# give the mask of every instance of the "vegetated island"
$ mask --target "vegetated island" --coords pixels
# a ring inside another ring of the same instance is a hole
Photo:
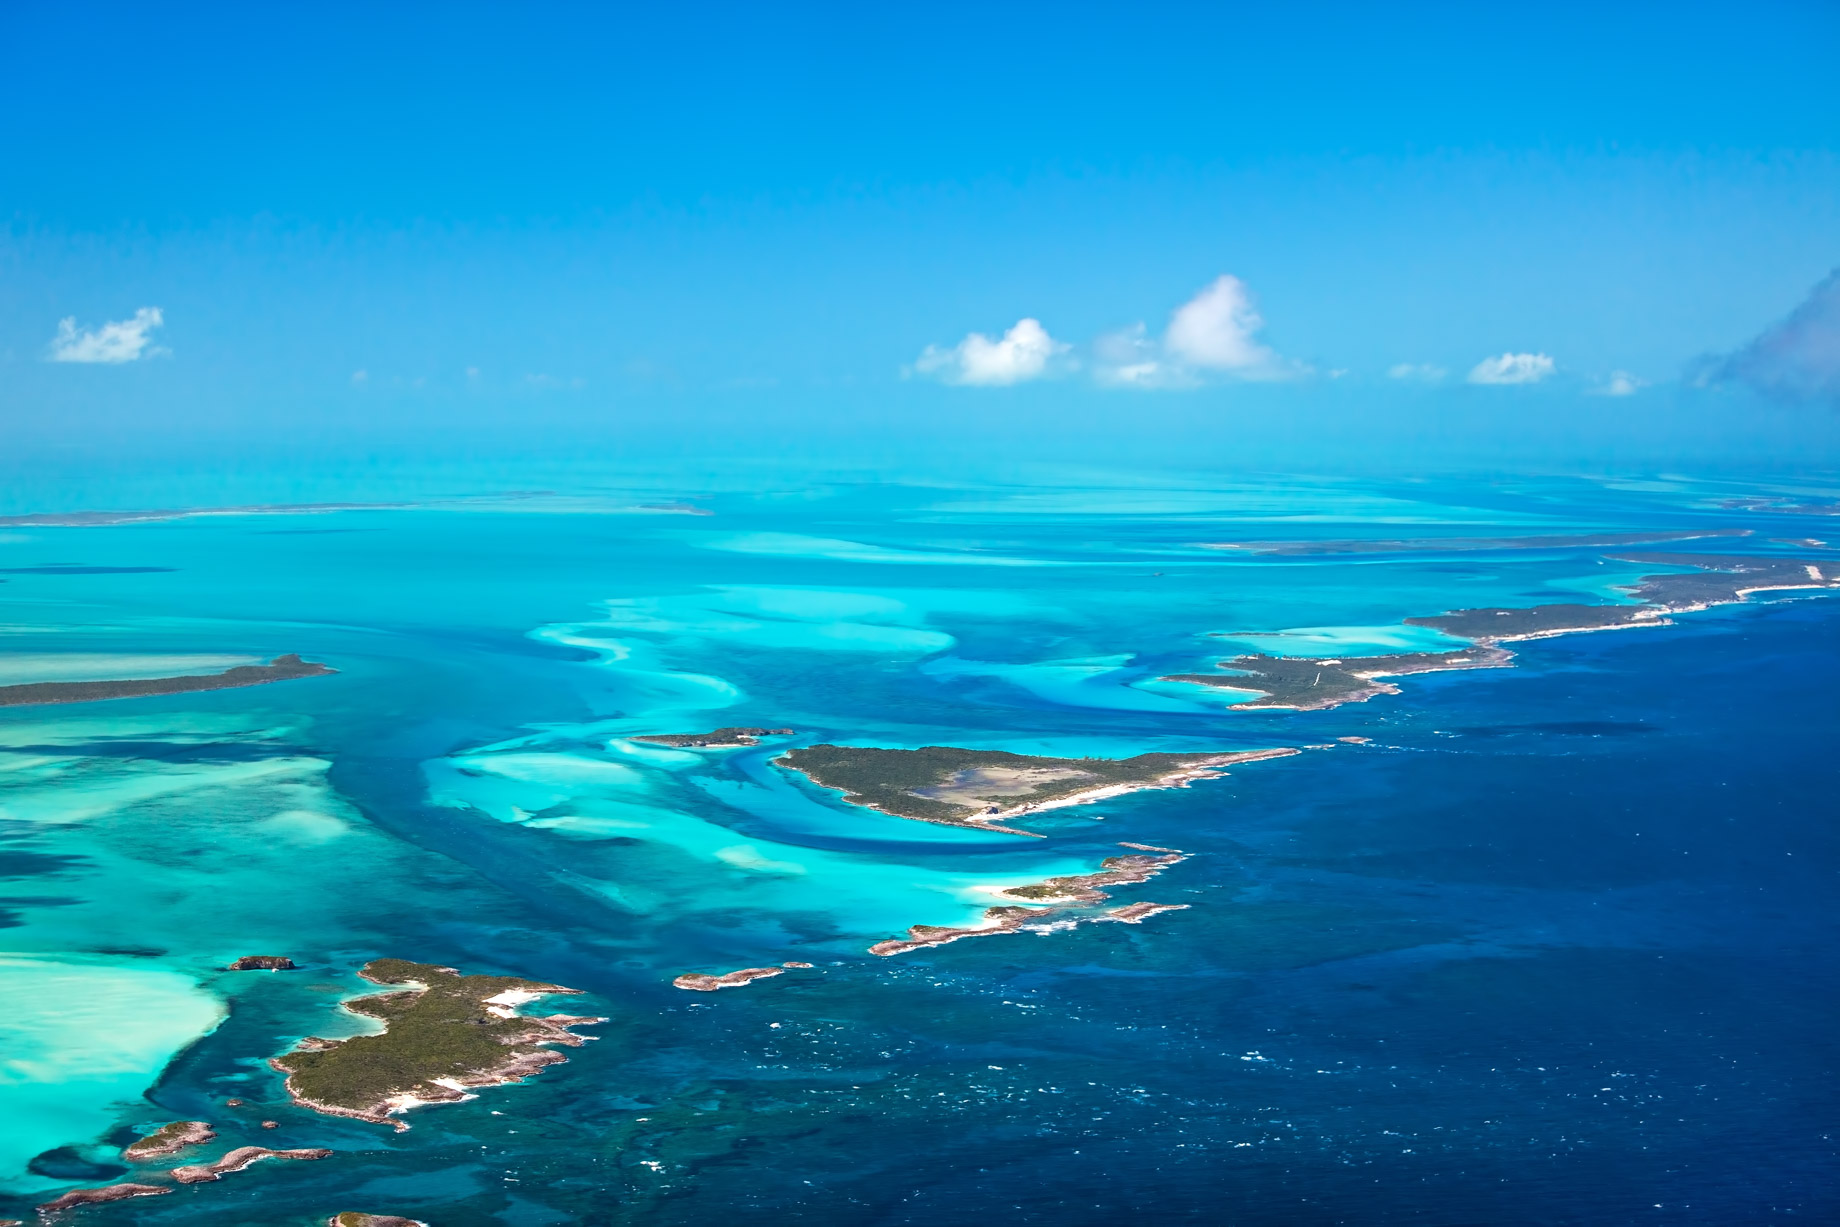
[[[261,970],[274,971],[297,970],[297,966],[290,957],[271,955],[251,955],[238,958],[227,967],[228,971],[244,971]]]
[[[1400,687],[1377,679],[1438,671],[1509,666],[1513,654],[1499,649],[1480,647],[1440,653],[1414,653],[1331,659],[1245,655],[1221,661],[1220,666],[1234,673],[1188,674],[1174,675],[1161,679],[1258,692],[1260,697],[1231,705],[1234,710],[1271,709],[1318,710],[1398,692]]]
[[[163,678],[31,683],[0,687],[0,707],[64,704],[239,688],[295,679],[333,674],[337,671],[321,663],[303,661],[298,654],[285,654],[264,665],[237,666],[216,674],[179,676]]]
[[[1403,619],[1407,625],[1430,628],[1477,645],[1460,651],[1322,659],[1246,655],[1219,661],[1220,673],[1170,675],[1163,680],[1258,692],[1258,698],[1231,705],[1234,710],[1273,709],[1318,710],[1398,692],[1398,687],[1375,679],[1435,671],[1508,667],[1514,656],[1498,644],[1588,631],[1669,625],[1668,614],[1742,602],[1755,592],[1840,587],[1840,568],[1831,563],[1755,556],[1638,553],[1606,555],[1617,561],[1693,567],[1692,571],[1647,575],[1625,588],[1640,603],[1613,605],[1559,603],[1520,608],[1477,608]]]
[[[126,1146],[122,1152],[123,1158],[133,1162],[147,1162],[169,1157],[188,1147],[211,1141],[217,1136],[209,1123],[201,1121],[181,1121],[170,1123]]]
[[[241,1171],[261,1160],[271,1158],[294,1160],[316,1160],[330,1157],[334,1152],[329,1149],[319,1148],[279,1150],[255,1146],[246,1146],[231,1150],[221,1158],[211,1163],[174,1167],[169,1174],[182,1185],[220,1180],[223,1175]]]
[[[1109,896],[1103,887],[1141,883],[1188,857],[1185,853],[1132,844],[1126,846],[1161,853],[1157,855],[1133,854],[1106,858],[1094,874],[1058,877],[1039,883],[1009,888],[1001,893],[1019,899],[1028,899],[1052,906],[997,905],[986,909],[979,925],[961,927],[924,925],[911,925],[905,938],[884,940],[869,947],[869,953],[885,957],[968,938],[1024,931],[1044,932],[1085,922],[1109,921],[1136,924],[1160,912],[1185,909],[1188,905],[1145,902],[1108,908]]]
[[[1024,835],[1036,834],[1000,824],[1002,820],[1042,810],[1091,802],[1135,791],[1186,786],[1192,780],[1215,777],[1228,765],[1296,754],[1294,747],[1219,753],[1148,753],[1125,759],[1047,757],[940,746],[898,749],[821,744],[787,751],[773,762],[807,777],[818,786],[842,791],[845,801],[891,815],[926,822]]]
[[[344,1009],[385,1023],[385,1032],[337,1041],[308,1037],[293,1051],[269,1061],[286,1076],[286,1089],[296,1103],[319,1112],[408,1128],[408,1123],[390,1118],[421,1105],[455,1102],[470,1098],[469,1089],[521,1081],[566,1058],[549,1045],[579,1046],[588,1039],[568,1028],[607,1021],[597,1017],[554,1015],[541,1017],[518,1014],[518,1006],[542,996],[580,993],[575,989],[513,977],[459,974],[454,968],[389,958],[369,962],[358,974],[376,984],[409,986],[403,991],[361,997],[344,1002]]]
[[[685,748],[732,748],[758,745],[760,737],[792,734],[795,730],[788,728],[724,727],[707,733],[687,734],[660,734],[633,736],[627,740]]]
[[[1712,529],[1701,530],[1508,537],[1443,537],[1399,539],[1339,539],[1203,543],[1201,548],[1244,551],[1264,555],[1296,556],[1441,551],[1469,552],[1569,548],[1605,548],[1721,537],[1739,537],[1751,535],[1750,529]]]
[[[327,1221],[327,1227],[430,1227],[423,1221],[400,1216],[378,1215],[349,1211],[336,1214]]]

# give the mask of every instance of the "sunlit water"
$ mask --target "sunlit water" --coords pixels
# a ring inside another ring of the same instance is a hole
[[[1810,531],[1805,520],[1717,509],[1718,491],[1678,483],[1202,483],[1013,488],[734,485],[676,492],[714,515],[662,514],[604,480],[553,497],[327,514],[214,516],[110,527],[7,529],[0,683],[200,673],[296,651],[339,674],[236,691],[0,712],[0,985],[0,1212],[16,1217],[64,1187],[123,1179],[119,1143],[164,1120],[210,1119],[228,1144],[333,1147],[330,1161],[264,1165],[165,1197],[82,1211],[94,1223],[312,1224],[343,1208],[414,1215],[438,1224],[1142,1222],[1731,1222],[1840,1215],[1833,1173],[1834,839],[1835,599],[1782,597],[1680,617],[1677,626],[1522,644],[1516,669],[1402,678],[1402,694],[1323,712],[1229,711],[1246,693],[1158,681],[1243,652],[1330,657],[1458,647],[1401,619],[1466,606],[1609,598],[1644,569],[1588,550],[1279,557],[1201,549],[1206,541],[1755,528],[1756,536],[1698,548],[1755,550]],[[584,988],[603,1037],[529,1083],[413,1114],[407,1134],[291,1108],[265,1061],[303,1036],[363,1029],[336,1009],[363,961],[388,954]],[[911,822],[856,809],[772,765],[786,744],[945,745],[1065,755],[1321,746],[1214,780],[1035,816],[1036,839]],[[1190,905],[1145,921],[991,937],[880,959],[866,949],[914,924],[973,923],[1010,886],[1093,869],[1123,841],[1185,849],[1193,859],[1115,897]],[[755,748],[678,750],[631,739],[729,725],[795,728]],[[816,966],[710,996],[673,989],[674,975],[794,961]],[[244,953],[288,953],[304,970],[277,975],[219,970]]]

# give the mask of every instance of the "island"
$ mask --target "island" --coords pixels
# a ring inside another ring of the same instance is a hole
[[[408,1123],[391,1118],[421,1105],[456,1102],[472,1097],[469,1089],[521,1081],[565,1059],[552,1045],[579,1046],[591,1037],[576,1034],[569,1028],[607,1021],[603,1018],[556,1015],[541,1017],[519,1014],[518,1006],[543,996],[580,993],[574,989],[510,976],[464,975],[449,967],[385,958],[369,962],[358,974],[377,985],[406,986],[402,991],[360,997],[343,1003],[344,1009],[384,1023],[384,1032],[335,1041],[309,1037],[294,1050],[269,1062],[286,1076],[285,1087],[295,1103],[316,1111],[408,1129]]]
[[[730,987],[742,986],[755,980],[784,974],[782,967],[756,967],[718,974],[698,973],[687,973],[676,977],[673,981],[675,987],[686,990],[711,992]]]
[[[1716,556],[1648,552],[1608,555],[1618,561],[1691,567],[1693,571],[1649,575],[1628,589],[1634,597],[1650,605],[1673,612],[1683,612],[1742,602],[1751,593],[1840,587],[1840,568],[1834,561],[1754,556]]]
[[[1711,529],[1703,530],[1510,537],[1444,537],[1397,539],[1339,539],[1203,543],[1201,549],[1240,550],[1263,555],[1295,556],[1452,551],[1461,552],[1615,547],[1720,537],[1740,537],[1752,534],[1749,529]]]
[[[140,679],[34,683],[0,686],[0,706],[53,705],[239,688],[308,677],[328,675],[337,672],[324,664],[304,661],[297,653],[275,657],[269,664],[237,666],[216,674]]]
[[[1260,697],[1231,705],[1234,710],[1277,709],[1318,710],[1400,692],[1398,686],[1375,679],[1438,671],[1504,667],[1511,663],[1512,654],[1492,647],[1436,653],[1413,653],[1330,659],[1244,655],[1219,662],[1219,667],[1232,672],[1170,675],[1162,680],[1257,692]]]
[[[168,1194],[174,1191],[171,1187],[136,1183],[122,1183],[103,1187],[75,1189],[35,1208],[39,1214],[48,1217],[69,1209],[94,1204],[101,1204],[138,1197]]]
[[[1125,759],[1051,757],[940,746],[900,749],[822,744],[790,750],[775,759],[775,764],[803,775],[818,786],[843,792],[845,801],[894,816],[933,823],[1023,835],[1036,834],[1000,824],[1001,820],[1046,809],[1083,804],[1140,790],[1183,787],[1193,780],[1216,777],[1229,765],[1291,755],[1300,751],[1289,747],[1249,751],[1201,753],[1148,753]]]
[[[425,1222],[404,1217],[388,1215],[377,1215],[349,1211],[336,1214],[327,1221],[327,1227],[430,1227]]]
[[[1257,698],[1231,705],[1234,710],[1270,709],[1319,710],[1399,692],[1398,687],[1375,679],[1436,671],[1509,667],[1514,655],[1497,645],[1583,632],[1672,625],[1668,615],[1741,602],[1755,592],[1840,588],[1840,567],[1831,562],[1766,556],[1710,555],[1644,552],[1605,555],[1616,561],[1692,568],[1646,575],[1622,588],[1636,600],[1626,604],[1553,603],[1526,607],[1486,607],[1404,618],[1405,625],[1429,628],[1476,645],[1464,650],[1326,659],[1245,655],[1219,661],[1216,672],[1169,675],[1161,680],[1256,692]]]
[[[290,957],[270,955],[251,955],[241,957],[230,964],[227,970],[236,971],[265,970],[269,971],[296,970],[297,966]]]
[[[1002,893],[1014,898],[1042,901],[1052,906],[997,905],[985,909],[979,925],[961,926],[912,925],[904,938],[884,940],[869,947],[869,953],[885,957],[969,938],[1027,931],[1044,931],[1082,922],[1109,921],[1136,924],[1160,912],[1183,909],[1189,906],[1145,902],[1110,908],[1103,907],[1110,897],[1102,887],[1141,883],[1188,857],[1180,851],[1150,848],[1144,845],[1126,844],[1130,847],[1162,853],[1155,856],[1131,855],[1106,858],[1094,874],[1058,877],[1044,882],[1009,888]]]
[[[707,733],[693,734],[662,734],[635,736],[627,740],[685,748],[733,748],[758,745],[760,737],[792,734],[795,730],[788,728],[724,727]]]
[[[148,1162],[168,1157],[188,1147],[211,1141],[217,1136],[210,1124],[200,1121],[181,1121],[168,1124],[128,1145],[122,1152],[123,1158],[133,1162]]]
[[[1405,618],[1406,624],[1427,627],[1484,644],[1539,638],[1585,631],[1671,624],[1665,615],[1739,603],[1756,592],[1840,588],[1840,570],[1833,563],[1763,556],[1724,556],[1666,553],[1630,553],[1606,555],[1616,561],[1689,567],[1693,570],[1645,575],[1625,589],[1640,603],[1624,605],[1549,604],[1523,608],[1488,608],[1459,610],[1433,617]]]
[[[1549,637],[1571,633],[1668,624],[1661,609],[1646,605],[1589,605],[1573,603],[1559,603],[1520,608],[1482,608],[1458,610],[1435,616],[1407,617],[1404,621],[1406,625],[1426,627],[1485,645]]]
[[[231,1150],[221,1158],[211,1163],[176,1167],[169,1172],[178,1183],[191,1184],[220,1180],[223,1175],[244,1170],[260,1160],[271,1158],[294,1160],[316,1160],[330,1157],[335,1152],[322,1148],[278,1150],[254,1146],[246,1146]]]

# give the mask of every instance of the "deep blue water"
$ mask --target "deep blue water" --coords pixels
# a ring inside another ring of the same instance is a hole
[[[1629,574],[1589,553],[1245,562],[1186,550],[1197,539],[1427,535],[1387,522],[1360,490],[1318,494],[1323,520],[1279,523],[1182,494],[1145,513],[1082,511],[941,510],[938,492],[851,492],[809,508],[721,502],[713,519],[348,513],[349,536],[228,518],[48,534],[8,559],[93,572],[17,575],[5,590],[21,652],[302,652],[340,667],[337,678],[201,696],[6,713],[10,771],[0,864],[7,952],[168,981],[132,988],[174,1019],[141,1099],[64,1124],[36,1097],[2,1130],[37,1157],[0,1211],[110,1172],[112,1149],[149,1121],[208,1118],[231,1140],[335,1148],[331,1161],[265,1165],[176,1195],[82,1212],[94,1223],[310,1224],[342,1208],[409,1214],[446,1227],[580,1223],[1732,1223],[1837,1220],[1835,739],[1840,732],[1839,600],[1790,596],[1683,616],[1675,626],[1523,643],[1516,669],[1405,678],[1401,694],[1319,713],[1234,713],[1124,684],[1219,658],[1204,632],[1335,627],[1374,636],[1406,615],[1469,604],[1570,599]],[[289,1108],[262,1061],[306,1033],[330,1031],[356,965],[385,953],[529,975],[586,989],[603,1037],[531,1082],[414,1115],[405,1134]],[[762,749],[688,764],[631,758],[622,733],[788,723],[805,738],[1095,752],[1371,741],[1238,768],[1228,779],[1040,817],[1044,842],[982,836],[850,812],[781,778]],[[940,884],[1093,864],[1120,840],[1179,847],[1193,858],[1120,897],[1192,905],[1145,922],[986,938],[877,960],[864,940],[975,912]],[[1420,494],[1451,535],[1689,526],[1721,520],[1696,499],[1529,484],[1526,491],[1467,484]],[[818,967],[715,995],[677,992],[669,975],[801,956]],[[226,957],[271,945],[307,965],[291,976],[214,976]],[[223,1004],[216,1030],[192,1022],[186,992]],[[749,855],[803,872],[747,869]]]

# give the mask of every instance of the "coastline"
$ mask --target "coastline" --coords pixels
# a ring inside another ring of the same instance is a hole
[[[569,1028],[608,1021],[604,1017],[518,1014],[517,1006],[544,996],[580,994],[580,990],[512,977],[464,976],[452,968],[382,958],[367,964],[358,974],[376,984],[409,986],[402,991],[361,996],[341,1002],[343,1010],[384,1022],[383,1032],[333,1041],[310,1036],[267,1064],[285,1075],[284,1087],[293,1103],[317,1112],[409,1129],[408,1122],[395,1118],[414,1108],[471,1099],[475,1089],[520,1082],[567,1058],[551,1045],[578,1047],[595,1037],[577,1034]],[[306,1084],[324,1083],[341,1093],[335,1097]],[[414,1015],[414,1025],[393,1029],[391,1024]]]
[[[241,688],[303,678],[337,674],[337,670],[321,663],[304,661],[298,654],[280,655],[264,665],[239,665],[216,674],[188,675],[160,678],[107,680],[75,682],[40,682],[0,686],[0,707],[61,705],[100,701]]]
[[[982,801],[983,810],[974,810],[972,802],[956,801],[948,803],[960,812],[937,812],[948,804],[924,791],[941,788],[948,780],[944,774],[889,797],[885,794],[900,786],[875,781],[883,796],[870,796],[851,781],[840,782],[796,761],[799,751],[791,751],[773,761],[784,769],[799,774],[816,786],[842,793],[846,803],[900,819],[1043,839],[1039,833],[1003,823],[1050,810],[1089,804],[1139,791],[1186,787],[1197,779],[1216,778],[1232,765],[1298,754],[1297,747],[1195,754],[1159,753],[1118,760],[1068,759],[993,751],[968,751],[947,747],[927,747],[920,750],[860,749],[840,752],[882,756],[882,763],[896,756],[918,756],[933,770],[955,776],[996,769],[1020,774],[1030,771],[1057,771],[1061,774],[1044,782],[1054,783],[1077,777],[1099,777],[1089,786],[1003,806],[998,802],[1015,797],[1014,793]],[[1105,770],[1155,758],[1166,764],[1157,774],[1134,779],[1104,778]],[[820,746],[807,749],[838,751],[838,747]],[[1018,781],[987,787],[1017,787]],[[958,755],[957,760],[940,761],[945,755]],[[1019,781],[1037,787],[1044,781]],[[988,761],[994,758],[1002,765],[993,768]]]
[[[1102,887],[1140,884],[1190,857],[1185,851],[1168,850],[1159,856],[1133,855],[1107,858],[1098,870],[1090,874],[1059,877],[1002,891],[1012,898],[1042,900],[1047,906],[1000,904],[986,908],[978,924],[960,926],[912,925],[904,938],[889,938],[871,945],[867,951],[882,958],[970,938],[1027,931],[1049,931],[1082,923],[1112,921],[1135,924],[1161,912],[1184,909],[1190,905],[1143,902],[1101,909],[1110,897]]]

